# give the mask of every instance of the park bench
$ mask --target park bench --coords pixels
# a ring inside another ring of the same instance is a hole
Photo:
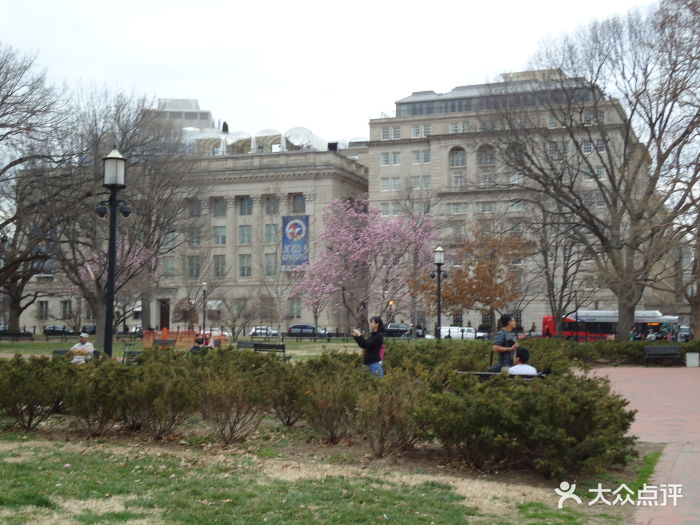
[[[176,341],[176,339],[154,339],[153,342],[153,346],[156,347],[161,347],[174,348]]]
[[[64,356],[69,353],[69,350],[65,349],[54,349],[52,352],[52,356],[55,357],[60,357]],[[94,350],[93,356],[93,360],[99,360],[101,355],[101,351],[99,350]]]
[[[492,377],[501,375],[501,372],[492,372],[470,371],[464,371],[456,370],[457,374],[467,374],[476,376],[481,382],[489,381]],[[527,381],[531,381],[534,379],[542,379],[546,377],[546,374],[540,373],[536,375],[510,374],[507,375],[508,379],[521,379]]]
[[[122,357],[122,363],[129,364],[136,364],[138,356],[142,353],[138,350],[125,350]]]
[[[12,342],[18,342],[26,340],[33,341],[33,333],[6,333],[4,334],[0,334],[0,340],[9,340]]]
[[[252,341],[240,341],[240,339],[237,343],[237,349],[255,349],[255,343]]]
[[[286,354],[286,348],[285,344],[261,343],[254,343],[253,348],[256,353],[263,353],[272,352],[277,353],[282,360],[287,361],[292,357]]]
[[[645,365],[652,359],[661,359],[659,360],[668,359],[677,360],[681,365],[681,351],[680,346],[657,346],[652,345],[644,347],[644,361]]]

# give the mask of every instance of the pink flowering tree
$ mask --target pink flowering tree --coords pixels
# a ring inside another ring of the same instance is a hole
[[[292,294],[302,298],[303,304],[317,315],[324,302],[337,311],[344,311],[355,326],[364,328],[370,315],[378,315],[387,320],[394,315],[406,313],[410,303],[410,277],[430,263],[431,257],[430,242],[434,236],[435,228],[427,216],[403,215],[389,219],[381,216],[379,209],[369,207],[367,196],[351,200],[335,200],[327,205],[323,213],[324,228],[320,235],[320,246],[317,259],[312,265],[299,269]]]

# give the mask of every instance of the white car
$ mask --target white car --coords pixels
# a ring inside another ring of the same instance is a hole
[[[488,334],[481,332],[479,332],[472,327],[444,326],[440,327],[441,338],[464,339],[468,339],[472,340],[477,339],[487,339]]]
[[[227,330],[223,330],[218,328],[215,328],[211,330],[207,329],[207,333],[211,336],[219,336],[230,337],[232,336],[231,332]]]
[[[277,330],[273,329],[272,327],[266,326],[256,326],[251,329],[250,336],[265,336],[267,337],[272,336],[277,336],[278,334]]]

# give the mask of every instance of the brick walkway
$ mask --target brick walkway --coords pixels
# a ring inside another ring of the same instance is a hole
[[[644,442],[667,443],[649,484],[683,484],[683,497],[679,498],[677,506],[653,507],[639,507],[635,513],[637,525],[700,525],[700,406],[700,368],[660,367],[646,367],[607,368],[595,370],[596,375],[605,375],[610,379],[614,390],[630,401],[630,407],[639,410],[630,432]]]

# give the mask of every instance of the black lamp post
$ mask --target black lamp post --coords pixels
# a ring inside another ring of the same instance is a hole
[[[207,283],[203,281],[202,285],[203,293],[203,314],[202,331],[202,335],[205,336],[206,330],[206,321],[207,301],[206,297],[207,287]]]
[[[103,158],[104,174],[103,185],[110,190],[109,200],[100,202],[96,208],[97,214],[101,217],[105,217],[109,206],[108,268],[106,290],[106,306],[103,349],[107,356],[112,357],[112,348],[114,313],[114,291],[115,285],[117,206],[119,205],[120,212],[126,217],[131,213],[131,206],[125,201],[117,198],[118,191],[125,187],[125,168],[126,160],[116,148]]]
[[[447,274],[440,269],[444,263],[444,249],[440,246],[434,249],[434,263],[436,266],[437,270],[431,273],[431,278],[437,278],[437,312],[436,337],[437,339],[441,339],[441,279],[447,277]]]

